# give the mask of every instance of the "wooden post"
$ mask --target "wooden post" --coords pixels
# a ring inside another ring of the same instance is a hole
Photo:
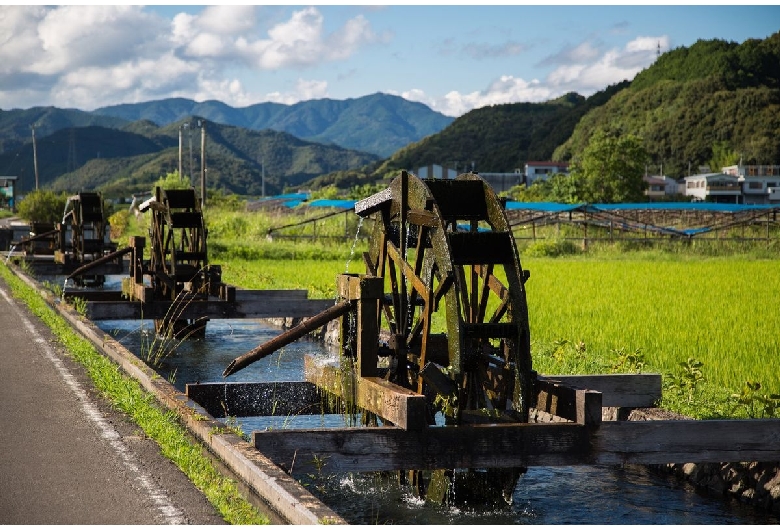
[[[131,255],[132,259],[131,268],[131,273],[135,284],[143,284],[143,255],[145,244],[145,238],[141,236],[131,236],[129,239],[129,245],[134,248]]]
[[[378,376],[379,310],[379,301],[383,294],[384,279],[379,277],[343,274],[338,277],[339,297],[345,300],[357,301],[354,319],[355,328],[350,330],[348,320],[351,316],[342,317],[342,344],[355,353],[357,362],[357,369],[359,377],[374,377]],[[345,344],[345,339],[349,340],[349,344]]]

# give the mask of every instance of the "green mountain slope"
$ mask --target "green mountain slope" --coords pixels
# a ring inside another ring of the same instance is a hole
[[[497,105],[473,110],[459,118],[441,132],[409,146],[396,153],[380,168],[379,172],[390,172],[402,169],[415,170],[419,167],[431,164],[447,165],[451,167],[457,160],[459,170],[471,169],[471,162],[477,172],[512,172],[530,160],[549,160],[556,147],[568,139],[581,117],[591,110],[603,104],[629,85],[625,82],[610,87],[588,98],[572,93],[547,103],[521,103]]]
[[[183,121],[160,128],[146,120],[125,126],[122,130],[99,127],[76,128],[59,131],[37,142],[39,186],[61,191],[99,190],[110,196],[126,196],[133,193],[148,191],[152,183],[165,174],[179,170],[179,128]],[[329,171],[353,169],[378,160],[375,155],[301,140],[286,133],[271,131],[251,131],[237,127],[206,123],[206,161],[207,187],[244,195],[261,195],[264,169],[267,194],[281,193],[287,187],[293,187]],[[19,149],[0,155],[0,167],[15,166],[17,171],[9,173],[19,175],[19,190],[23,192],[35,188],[32,146],[26,145]],[[201,171],[201,130],[196,130],[191,158],[188,141],[183,142],[182,158],[183,174],[191,177],[194,184],[199,186]],[[198,117],[190,117],[190,121],[198,121]]]
[[[201,116],[208,121],[256,130],[269,129],[288,133],[303,139],[320,143],[333,143],[347,148],[388,156],[402,147],[441,130],[454,120],[432,110],[423,104],[411,102],[400,97],[378,93],[359,98],[342,100],[323,99],[304,101],[291,105],[272,103],[263,103],[241,108],[234,108],[217,101],[196,102],[191,100],[176,98],[133,104],[125,104],[95,109],[94,114],[116,117],[128,121],[149,120],[162,126],[177,122],[193,115]]]
[[[688,48],[680,48],[664,54],[650,67],[636,76],[628,90],[622,91],[604,105],[593,110],[583,117],[568,140],[555,151],[553,157],[559,160],[572,160],[580,154],[595,131],[600,129],[623,131],[641,136],[651,157],[651,171],[660,171],[674,177],[682,177],[711,161],[714,146],[723,146],[746,164],[780,164],[780,32],[764,40],[748,40],[741,44],[719,41],[700,41]]]
[[[54,107],[36,107],[28,109],[0,110],[0,153],[17,149],[24,145],[32,142],[32,128],[35,127],[35,134],[37,138],[48,136],[59,130],[74,127],[98,126],[120,128],[128,121],[117,117],[97,115],[74,109],[61,109]]]

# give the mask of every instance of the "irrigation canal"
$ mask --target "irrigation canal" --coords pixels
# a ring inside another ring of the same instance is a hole
[[[511,505],[498,508],[460,506],[456,508],[426,505],[404,491],[395,479],[377,474],[321,475],[295,476],[310,492],[351,524],[778,524],[778,517],[730,501],[704,496],[672,478],[655,474],[640,466],[611,467],[599,466],[576,466],[572,467],[533,467],[522,477],[514,491]],[[157,371],[183,393],[187,383],[303,381],[303,355],[335,355],[320,344],[307,340],[300,340],[255,363],[233,376],[222,378],[222,371],[233,359],[280,334],[278,329],[256,320],[217,320],[209,322],[204,339],[165,342],[155,336],[153,321],[100,321],[98,326],[129,350],[154,366]],[[337,415],[316,416],[220,418],[227,423],[238,425],[244,433],[266,429],[344,426],[344,418]],[[49,278],[56,285],[62,285],[62,278]]]

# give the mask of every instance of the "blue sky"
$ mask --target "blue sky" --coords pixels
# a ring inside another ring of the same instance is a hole
[[[200,101],[215,99],[237,107],[268,101],[289,104],[308,99],[348,99],[383,91],[421,102],[449,116],[459,116],[474,108],[500,103],[548,101],[572,90],[586,96],[636,74],[651,65],[658,53],[693,44],[701,38],[741,42],[750,38],[763,39],[780,30],[780,6],[765,4],[746,6],[691,5],[687,6],[490,5],[370,6],[366,5],[127,6],[0,6],[0,107],[4,110],[48,105],[89,110],[102,106],[183,97]]]

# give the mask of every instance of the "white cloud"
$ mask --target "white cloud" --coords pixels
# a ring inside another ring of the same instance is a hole
[[[411,89],[400,94],[404,98],[423,103],[448,116],[459,116],[473,109],[491,105],[520,102],[545,102],[572,91],[587,96],[612,84],[634,77],[638,72],[652,64],[655,59],[659,42],[662,50],[668,49],[669,43],[668,36],[656,37],[639,37],[629,42],[621,49],[612,49],[599,56],[598,49],[591,42],[584,42],[576,46],[568,46],[559,53],[545,59],[545,64],[560,64],[542,81],[536,79],[529,81],[509,75],[503,75],[489,84],[485,89],[465,94],[453,90],[442,97],[431,96],[419,89]]]
[[[459,116],[471,110],[485,106],[519,102],[540,102],[549,100],[555,96],[548,87],[544,86],[537,80],[528,81],[510,76],[502,76],[490,84],[485,90],[464,94],[453,90],[440,98],[428,97],[422,90],[414,89],[401,94],[404,98],[426,104],[435,110],[449,116]]]
[[[662,49],[668,49],[668,36],[660,37],[639,37],[629,42],[621,49],[612,49],[590,62],[585,55],[581,61],[559,67],[549,74],[546,80],[552,90],[562,94],[569,91],[575,91],[583,95],[589,95],[610,85],[626,80],[631,80],[643,69],[651,65],[656,58],[657,50],[660,42]]]
[[[243,37],[236,40],[236,49],[250,65],[263,69],[273,70],[288,67],[296,67],[301,68],[318,65],[322,63],[346,59],[355,53],[362,46],[385,40],[388,36],[378,36],[372,30],[367,20],[361,16],[348,20],[343,27],[326,36],[323,31],[324,20],[322,15],[316,8],[310,7],[294,13],[288,21],[276,25],[269,30],[267,39],[250,40]]]
[[[332,61],[341,61],[358,52],[362,46],[381,41],[385,37],[374,34],[367,19],[357,15],[331,32],[325,32],[323,15],[314,7],[294,11],[287,19],[272,26],[263,38],[259,38],[258,8],[254,6],[210,6],[196,15],[181,13],[167,20],[138,6],[69,6],[35,7],[0,6],[0,96],[3,102],[29,106],[52,104],[89,110],[105,105],[170,97],[217,99],[233,105],[249,104],[276,98],[293,102],[327,94],[327,82],[300,80],[288,93],[273,92],[263,95],[251,94],[236,76],[237,69],[248,65],[256,70],[309,67]]]

